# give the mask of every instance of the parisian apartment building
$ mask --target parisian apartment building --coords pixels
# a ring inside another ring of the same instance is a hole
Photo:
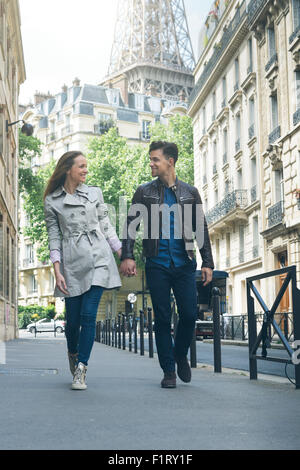
[[[238,315],[247,313],[246,278],[287,266],[296,265],[298,283],[300,287],[300,61],[300,0],[254,0],[248,1],[222,0],[213,2],[211,11],[199,34],[199,59],[194,71],[195,87],[189,101],[188,114],[193,118],[194,138],[195,183],[202,197],[212,243],[216,268],[228,272],[227,298],[226,313]],[[267,304],[272,304],[284,278],[279,277],[254,282]],[[291,294],[287,291],[282,300],[277,311],[282,312],[291,311]],[[255,303],[255,311],[262,311],[261,307]]]
[[[20,26],[20,15],[19,4],[17,0],[0,0],[0,7],[0,131],[0,341],[15,339],[18,331],[17,322],[17,258],[18,236],[18,188],[17,183],[18,161],[18,127],[12,123],[18,121],[18,105],[19,87],[25,80],[25,69]]]

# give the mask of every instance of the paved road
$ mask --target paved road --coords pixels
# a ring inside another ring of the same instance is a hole
[[[207,367],[194,369],[191,384],[185,384],[178,380],[177,388],[172,390],[161,389],[160,384],[162,374],[156,357],[151,358],[95,343],[89,364],[87,380],[88,388],[84,393],[70,390],[71,379],[66,354],[66,343],[63,337],[56,337],[43,335],[11,341],[6,344],[7,362],[0,366],[0,449],[99,449],[113,451],[112,455],[123,449],[134,450],[149,449],[157,453],[159,449],[171,450],[210,449],[300,449],[300,422],[299,391],[284,379],[265,376],[257,381],[250,381],[249,377],[236,373],[215,374]]]

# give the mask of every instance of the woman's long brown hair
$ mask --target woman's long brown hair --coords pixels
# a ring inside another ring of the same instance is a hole
[[[74,163],[74,159],[79,156],[84,154],[79,151],[69,151],[62,155],[62,156],[58,161],[55,169],[53,173],[48,182],[46,189],[44,193],[44,200],[47,195],[52,193],[59,187],[64,185],[66,178],[68,169],[70,170]]]

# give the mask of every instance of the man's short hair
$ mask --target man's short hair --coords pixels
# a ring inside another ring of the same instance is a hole
[[[178,158],[178,148],[176,144],[174,143],[167,142],[163,141],[155,141],[150,144],[149,151],[149,155],[152,151],[161,149],[164,155],[168,160],[171,156],[174,160],[174,166]]]

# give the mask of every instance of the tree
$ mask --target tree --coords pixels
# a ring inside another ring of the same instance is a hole
[[[30,137],[26,136],[20,132],[19,135],[19,191],[21,195],[23,203],[23,207],[29,222],[27,226],[23,228],[23,234],[29,237],[32,243],[36,243],[37,249],[37,256],[40,261],[45,261],[49,259],[48,238],[44,217],[43,196],[46,184],[54,169],[55,163],[51,162],[42,168],[34,169],[32,164],[41,156],[42,150],[42,142],[38,139],[34,137]]]

